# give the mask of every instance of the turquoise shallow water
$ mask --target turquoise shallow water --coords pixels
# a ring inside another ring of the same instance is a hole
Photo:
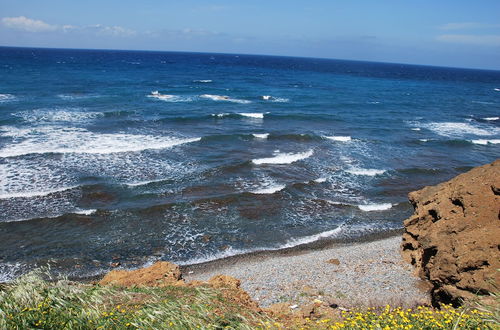
[[[402,220],[412,212],[405,195],[410,191],[448,179],[471,168],[500,158],[500,72],[333,60],[217,54],[0,48],[0,280],[8,280],[36,266],[51,263],[55,270],[74,276],[88,276],[106,271],[112,262],[120,262],[125,269],[161,259],[188,264],[256,250],[278,249],[323,239],[359,237],[402,227]]]

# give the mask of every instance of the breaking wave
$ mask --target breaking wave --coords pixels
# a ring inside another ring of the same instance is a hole
[[[160,136],[118,133],[96,133],[80,128],[67,128],[61,129],[50,127],[42,127],[37,129],[25,130],[13,128],[8,130],[0,135],[5,136],[16,135],[17,138],[22,137],[21,142],[15,142],[0,150],[0,157],[13,157],[31,154],[60,153],[73,153],[104,154],[126,152],[136,152],[146,150],[164,149],[187,143],[199,141],[202,138],[180,138]]]
[[[270,164],[290,164],[297,161],[305,159],[313,155],[313,150],[311,150],[301,153],[277,153],[274,157],[255,159],[252,160],[252,164],[253,163],[257,165]]]

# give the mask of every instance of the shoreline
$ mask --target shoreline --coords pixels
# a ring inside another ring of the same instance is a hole
[[[178,264],[183,275],[188,275],[189,272],[203,273],[212,271],[240,263],[257,260],[265,260],[271,258],[282,256],[303,254],[312,251],[317,251],[337,246],[355,245],[366,242],[371,242],[392,237],[401,237],[404,228],[399,228],[356,237],[345,237],[321,238],[312,242],[300,244],[290,247],[280,248],[272,250],[261,250],[246,252],[202,262],[189,264],[178,263],[174,261],[166,259],[162,259],[154,260],[153,263],[157,261],[166,261]],[[123,268],[111,268],[97,275],[81,276],[69,276],[68,279],[78,282],[85,282],[83,283],[98,281],[104,277],[109,272],[115,270],[133,270],[147,267],[151,265],[150,262],[137,267]]]
[[[269,250],[260,250],[247,252],[224,257],[202,262],[189,264],[181,264],[180,268],[183,274],[187,274],[192,271],[201,272],[207,272],[243,262],[264,260],[275,257],[286,256],[290,256],[302,254],[314,251],[318,251],[335,247],[354,245],[381,240],[394,237],[401,237],[404,230],[401,228],[355,237],[346,237],[320,238],[312,242],[300,244],[290,247],[280,248]]]
[[[387,304],[411,307],[430,304],[427,286],[414,275],[412,267],[403,261],[399,251],[401,236],[394,233],[389,236],[386,232],[385,237],[348,243],[332,242],[317,242],[313,245],[301,246],[278,251],[270,251],[231,257],[200,264],[182,267],[183,278],[187,281],[198,280],[204,281],[217,274],[229,275],[240,280],[242,288],[264,308],[276,303],[288,303],[292,305],[303,305],[318,300],[344,307],[365,306],[383,306]]]

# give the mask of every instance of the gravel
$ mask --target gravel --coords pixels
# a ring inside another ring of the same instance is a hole
[[[229,275],[241,280],[242,286],[262,307],[281,302],[302,305],[317,299],[344,307],[362,306],[371,307],[389,305],[408,307],[429,303],[429,295],[423,290],[424,284],[413,275],[411,266],[402,261],[399,250],[401,238],[399,236],[368,242],[336,245],[317,250],[304,250],[291,254],[272,254],[264,256],[245,256],[230,260],[185,268],[183,276],[186,280],[207,280],[214,275],[221,274]]]

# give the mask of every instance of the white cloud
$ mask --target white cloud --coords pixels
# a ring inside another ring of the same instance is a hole
[[[98,35],[107,36],[114,36],[127,37],[134,36],[138,33],[137,32],[133,30],[119,26],[107,26],[99,24],[87,27],[85,28],[95,30]]]
[[[473,29],[479,29],[496,28],[500,28],[500,24],[490,24],[474,22],[462,22],[460,23],[451,23],[445,24],[439,27],[442,30],[454,30]]]
[[[436,37],[436,40],[444,42],[452,43],[467,44],[471,45],[494,46],[500,46],[500,35],[478,35],[456,34],[447,34],[445,35],[440,35]]]
[[[43,32],[54,31],[58,29],[58,26],[49,24],[44,22],[40,20],[36,20],[28,18],[24,16],[20,16],[18,17],[6,17],[2,18],[2,23],[7,27],[13,29],[31,32]]]
[[[138,33],[133,30],[119,26],[108,26],[100,24],[88,26],[61,25],[52,25],[42,21],[28,18],[24,16],[17,17],[5,17],[1,20],[4,26],[8,28],[30,32],[55,32],[72,33],[81,32],[94,33],[99,36],[127,37],[134,36]]]

